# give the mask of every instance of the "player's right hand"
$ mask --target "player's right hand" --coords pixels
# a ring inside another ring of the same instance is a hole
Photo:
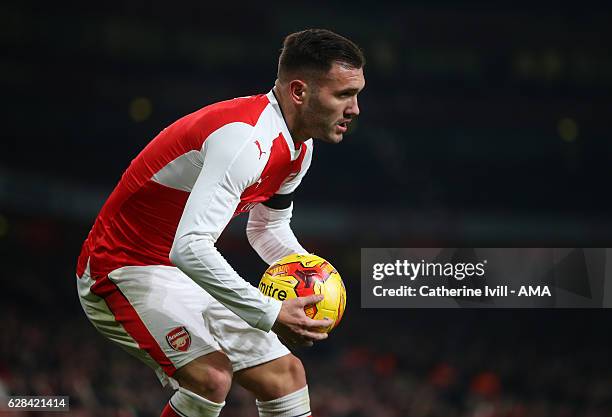
[[[304,307],[314,304],[324,299],[323,295],[310,295],[310,296],[294,298],[283,301],[278,317],[272,329],[281,339],[284,342],[292,346],[312,346],[314,341],[322,340],[327,338],[328,334],[319,330],[331,326],[331,319],[317,320],[308,317],[304,311]]]

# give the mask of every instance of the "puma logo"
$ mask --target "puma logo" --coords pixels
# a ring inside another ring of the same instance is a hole
[[[258,140],[254,140],[256,141],[254,142],[258,149],[260,153],[259,155],[259,159],[261,159],[261,156],[267,152],[263,151],[262,150],[261,145],[259,141]]]

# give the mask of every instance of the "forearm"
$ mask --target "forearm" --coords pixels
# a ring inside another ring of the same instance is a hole
[[[266,331],[270,330],[276,319],[280,310],[281,302],[262,295],[259,290],[247,282],[238,275],[217,250],[212,241],[204,237],[192,234],[177,239],[170,254],[172,262],[213,297],[253,327]]]
[[[259,255],[266,263],[271,264],[275,261],[285,256],[295,253],[307,253],[307,251],[301,246],[290,227],[290,221],[292,214],[292,205],[285,209],[274,209],[267,207],[263,204],[259,204],[251,210],[246,230],[248,239],[251,245]]]

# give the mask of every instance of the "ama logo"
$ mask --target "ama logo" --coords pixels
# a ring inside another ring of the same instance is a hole
[[[534,286],[528,285],[530,286],[521,286],[518,296],[536,296],[540,297],[545,296],[551,297],[551,293],[548,286]]]

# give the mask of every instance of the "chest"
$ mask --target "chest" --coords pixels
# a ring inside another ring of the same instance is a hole
[[[296,174],[300,171],[306,150],[306,145],[302,143],[300,153],[296,159],[292,161],[290,151],[284,138],[281,133],[273,142],[268,160],[258,180],[242,193],[240,202],[234,214],[234,217],[251,209],[257,204],[261,203],[267,200],[275,194],[286,179]]]

